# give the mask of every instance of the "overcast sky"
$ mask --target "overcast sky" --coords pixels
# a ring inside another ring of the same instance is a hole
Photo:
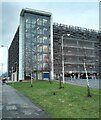
[[[22,8],[28,8],[37,9],[39,10],[51,12],[53,15],[53,22],[55,22],[70,25],[82,27],[92,29],[98,30],[99,28],[99,2],[98,1],[94,2],[28,2],[2,2],[2,5],[0,2],[0,8],[3,8],[1,9],[0,10],[0,18],[3,18],[1,19],[0,20],[0,27],[2,24],[2,33],[0,28],[0,38],[2,38],[0,41],[0,45],[2,44],[6,46],[10,46],[12,40],[19,24],[19,15]],[[3,63],[3,71],[4,73],[7,69],[7,47],[1,48],[0,46],[0,75],[2,71],[1,63]],[[30,1],[32,0],[28,0]]]

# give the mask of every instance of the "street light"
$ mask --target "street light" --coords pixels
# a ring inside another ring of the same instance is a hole
[[[6,47],[7,49],[7,81],[8,79],[8,46],[2,45],[0,46],[2,47]]]
[[[2,76],[3,74],[3,63],[0,63],[2,67],[1,66]],[[3,80],[3,75],[2,78]]]
[[[64,43],[63,45],[63,39],[65,35],[69,37],[71,35],[69,34],[64,34],[61,36],[62,46],[62,72],[63,84],[65,82],[64,79],[64,54],[63,47]]]

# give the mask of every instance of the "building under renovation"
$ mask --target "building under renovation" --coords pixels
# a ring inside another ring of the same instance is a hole
[[[99,69],[101,64],[99,64],[100,60],[99,53],[100,55],[100,43],[101,39],[99,39],[101,35],[98,31],[88,29],[60,24],[56,23],[52,24],[52,14],[50,13],[36,10],[28,9],[22,9],[21,13],[20,14],[20,23],[19,25],[16,33],[9,49],[8,64],[8,72],[10,77],[15,81],[20,80],[30,79],[32,75],[32,77],[37,80],[40,79],[57,79],[61,74],[65,80],[69,78],[76,79],[81,78],[85,78],[85,75],[84,64],[86,68],[89,78],[98,78],[99,74]]]

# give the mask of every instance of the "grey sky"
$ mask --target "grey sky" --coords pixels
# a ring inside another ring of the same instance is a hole
[[[53,22],[56,22],[64,24],[71,25],[88,28],[93,29],[99,30],[99,3],[97,2],[56,2],[37,2],[39,3],[34,2],[30,3],[26,2],[3,2],[2,5],[2,11],[0,9],[0,16],[2,12],[2,15],[0,22],[0,26],[2,23],[2,34],[0,34],[0,38],[1,36],[2,38],[0,42],[0,45],[3,44],[6,46],[10,46],[12,40],[19,24],[19,15],[22,8],[28,8],[37,9],[39,10],[51,12],[53,15]],[[0,63],[3,63],[4,71],[5,73],[7,66],[7,49],[5,48],[1,48],[0,46],[0,54],[1,58],[0,59]],[[1,70],[1,64],[0,66],[0,72]],[[1,6],[1,2],[0,4]],[[2,58],[4,59],[1,59]]]

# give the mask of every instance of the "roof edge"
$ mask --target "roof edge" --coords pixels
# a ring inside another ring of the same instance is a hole
[[[38,14],[49,16],[52,16],[52,13],[39,10],[27,8],[23,8],[21,11],[20,16],[23,16],[25,12]]]

